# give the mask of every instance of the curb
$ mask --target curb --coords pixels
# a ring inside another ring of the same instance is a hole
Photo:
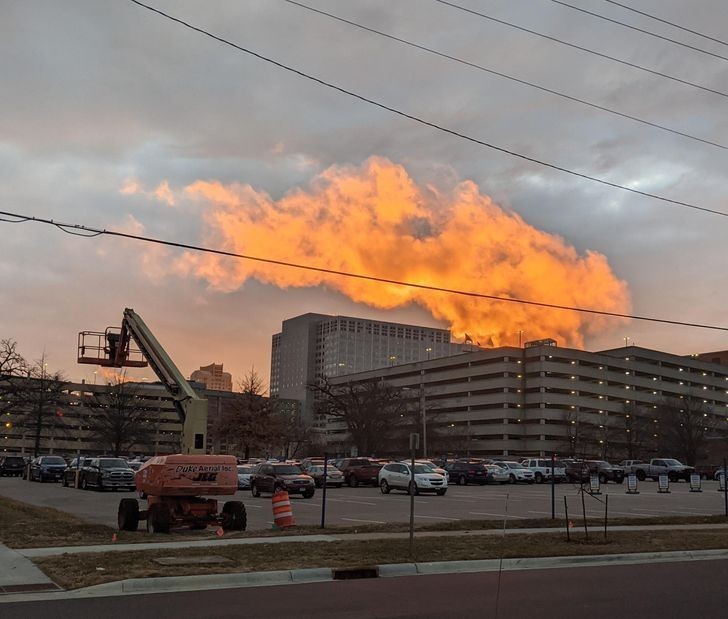
[[[130,579],[97,585],[76,590],[33,594],[12,594],[0,596],[0,603],[103,597],[160,593],[299,584],[334,581],[334,568],[306,568],[288,570],[193,576],[165,577]],[[427,575],[483,572],[555,569],[675,562],[718,560],[728,560],[728,549],[680,551],[626,554],[504,559],[495,559],[463,561],[388,564],[376,566],[379,577],[388,578]]]

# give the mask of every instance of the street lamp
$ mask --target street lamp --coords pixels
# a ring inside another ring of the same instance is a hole
[[[426,405],[424,387],[424,383],[421,381],[419,388],[419,410],[421,418],[422,430],[422,445],[423,453],[422,455],[423,459],[427,459],[427,434],[426,411]],[[402,387],[402,391],[414,391],[415,389],[408,387]]]

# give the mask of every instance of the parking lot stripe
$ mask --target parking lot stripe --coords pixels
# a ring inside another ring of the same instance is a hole
[[[380,524],[384,524],[387,522],[374,520],[358,519],[352,518],[340,517],[340,520],[355,522],[374,523]]]
[[[527,519],[522,516],[508,515],[496,513],[476,512],[469,512],[469,514],[474,515],[479,515],[492,516],[500,518],[519,519]]]
[[[335,499],[331,498],[326,500],[329,500],[327,501],[355,504],[372,506],[376,506],[376,503],[360,501],[345,499]]]
[[[444,520],[459,521],[462,519],[456,518],[446,517],[430,516],[415,514],[415,518],[424,518],[433,519]]]

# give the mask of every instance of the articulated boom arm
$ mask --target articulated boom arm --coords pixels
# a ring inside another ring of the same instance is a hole
[[[207,422],[207,400],[199,397],[139,315],[132,309],[126,307],[120,330],[109,328],[104,333],[82,332],[79,337],[79,363],[95,363],[112,367],[139,366],[147,364],[129,360],[137,353],[140,352],[173,397],[175,407],[183,424],[182,443],[182,453],[205,453]],[[103,346],[92,346],[84,345],[86,336],[97,337],[103,339]],[[139,351],[133,350],[131,346],[132,339]],[[89,356],[92,352],[97,357]]]

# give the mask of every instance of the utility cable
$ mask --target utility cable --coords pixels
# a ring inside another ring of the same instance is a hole
[[[728,217],[728,213],[689,203],[676,200],[609,181],[551,163],[510,150],[435,123],[372,99],[277,61],[232,42],[141,2],[137,0],[128,1],[157,14],[167,19],[235,49],[338,92],[380,108],[402,117],[432,128],[442,132],[508,155],[580,178],[592,181],[600,184],[682,207],[713,214]]]
[[[550,0],[551,2],[594,17],[653,37],[695,51],[705,54],[712,57],[728,61],[728,57],[685,43],[681,41],[664,36],[632,25],[600,14],[569,3],[562,0]]]
[[[289,268],[293,268],[325,274],[442,293],[501,302],[505,302],[610,317],[728,332],[728,326],[721,326],[623,313],[550,303],[513,297],[508,297],[443,287],[320,267],[300,263],[244,254],[223,250],[112,230],[95,228],[80,224],[62,223],[49,219],[4,211],[0,211],[0,217],[10,217],[29,222],[47,224],[68,233],[86,236],[110,236],[221,256],[247,260]]]
[[[711,41],[728,46],[728,42],[722,40],[678,24],[637,9],[628,5],[612,0],[602,0],[604,1],[641,15],[684,31]]]
[[[702,138],[649,121],[629,114],[624,113],[566,94],[532,82],[512,76],[434,49],[364,25],[323,10],[292,0],[281,0],[287,3],[363,30],[435,55],[496,76],[504,78],[583,105],[618,116],[683,137],[710,145],[721,149],[728,150],[728,146]]]
[[[667,74],[647,67],[611,56],[576,44],[570,43],[556,37],[532,30],[504,20],[499,19],[452,2],[448,0],[433,0],[436,2],[491,21],[497,23],[531,34],[556,43],[575,49],[633,68],[670,80],[708,92],[728,98],[728,93],[721,91]]]

